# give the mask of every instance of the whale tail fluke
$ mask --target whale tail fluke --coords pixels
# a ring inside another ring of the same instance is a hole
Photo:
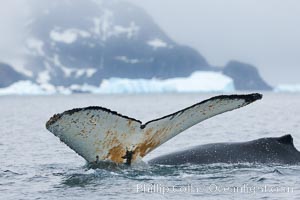
[[[126,162],[132,163],[143,157],[162,144],[183,131],[200,122],[216,115],[242,107],[262,98],[261,94],[256,93],[244,95],[224,95],[213,97],[171,114],[148,122],[144,124],[140,121],[130,117],[125,116],[105,108],[99,107],[92,107],[78,108],[66,111],[60,114],[57,114],[50,118],[46,124],[46,128],[72,149],[80,155],[90,163],[95,163],[99,161],[109,161],[120,164]]]

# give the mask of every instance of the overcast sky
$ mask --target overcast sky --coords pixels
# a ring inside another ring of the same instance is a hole
[[[187,44],[195,48],[204,56],[205,56],[210,64],[221,66],[225,65],[229,60],[234,59],[249,63],[257,66],[262,75],[267,81],[273,85],[281,83],[300,83],[300,0],[128,0],[144,8],[154,19],[173,39],[182,44]]]
[[[243,61],[257,66],[262,75],[267,81],[273,85],[281,83],[300,83],[300,0],[127,0],[136,4],[145,9],[171,38],[181,44],[185,44],[196,48],[208,61],[211,65],[223,66],[231,59]],[[13,60],[20,50],[18,42],[22,31],[21,27],[27,22],[24,21],[26,14],[26,7],[25,0],[10,0],[0,7],[0,61],[8,59]]]

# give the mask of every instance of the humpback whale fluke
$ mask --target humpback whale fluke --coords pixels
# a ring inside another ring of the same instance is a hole
[[[101,161],[111,161],[115,163],[124,163],[126,157],[127,163],[131,163],[141,158],[162,144],[183,131],[204,120],[219,114],[242,107],[262,98],[261,94],[255,93],[244,95],[224,95],[213,97],[171,114],[145,123],[133,118],[119,114],[106,108],[94,106],[92,107],[78,108],[66,111],[60,114],[55,114],[46,124],[46,128],[77,153],[90,163]],[[128,152],[134,152],[129,156]]]

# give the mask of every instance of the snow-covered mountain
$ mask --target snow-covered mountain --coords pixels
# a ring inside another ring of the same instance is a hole
[[[189,47],[179,45],[167,36],[145,11],[131,4],[121,1],[102,1],[78,0],[74,1],[64,0],[53,0],[49,1],[41,0],[33,9],[31,22],[27,25],[30,31],[28,39],[26,40],[27,58],[27,62],[26,67],[32,71],[38,83],[44,83],[48,82],[55,85],[62,85],[67,86],[73,84],[81,84],[86,83],[94,85],[99,85],[102,79],[111,77],[130,78],[164,78],[189,76],[193,72],[199,70],[210,70],[209,65],[203,57],[196,51]]]
[[[155,84],[159,90],[170,90],[169,83],[171,82],[177,85],[175,90],[181,91],[178,84],[188,85],[192,83],[202,84],[192,91],[207,91],[204,87],[210,88],[214,91],[229,91],[228,88],[242,90],[265,90],[272,89],[263,80],[254,66],[249,65],[239,62],[230,62],[223,68],[216,68],[211,66],[200,53],[190,47],[178,44],[167,35],[163,31],[143,9],[121,0],[42,0],[32,1],[29,20],[26,26],[24,46],[25,52],[25,64],[24,68],[31,76],[27,77],[20,74],[12,69],[8,76],[0,80],[0,88],[25,79],[30,81],[16,83],[8,91],[18,90],[22,92],[24,87],[35,88],[35,91],[46,90],[47,94],[56,92],[65,93],[71,90],[76,91],[87,91],[102,87],[103,82],[110,83],[109,88],[115,88],[117,79],[119,83],[128,83],[128,90],[133,87],[140,83],[150,90]],[[190,76],[195,72],[203,71],[202,76]],[[0,75],[6,70],[0,66]],[[189,91],[186,87],[183,91]],[[204,79],[198,81],[195,79]],[[210,71],[211,73],[204,73]]]

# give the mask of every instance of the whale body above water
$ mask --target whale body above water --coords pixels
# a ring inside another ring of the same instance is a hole
[[[293,139],[291,135],[285,135],[281,137],[276,137],[262,138],[251,141],[244,142],[224,143],[217,143],[201,145],[189,148],[189,149],[168,154],[160,156],[149,161],[149,164],[171,165],[190,164],[202,164],[225,163],[247,163],[270,164],[300,164],[300,153],[295,147],[293,143]]]
[[[46,128],[77,153],[81,156],[89,163],[96,163],[104,161],[120,164],[130,164],[140,160],[153,150],[178,134],[198,123],[212,117],[225,112],[240,108],[262,98],[262,94],[254,93],[243,95],[224,95],[213,97],[176,112],[160,118],[144,123],[138,120],[118,113],[102,107],[94,106],[69,110],[62,113],[53,115],[46,124]],[[245,154],[251,150],[246,143],[234,144],[226,143],[218,144],[204,145],[192,150],[182,151],[181,152],[160,157],[149,162],[155,164],[173,164],[171,157],[175,159],[174,164],[191,163],[195,163],[230,162],[235,161],[230,155],[230,151],[245,150]],[[257,161],[248,154],[248,159],[235,159],[238,161],[255,162]],[[181,159],[176,163],[176,160],[182,155],[187,159]],[[211,154],[215,150],[220,152],[217,154]],[[196,160],[203,160],[198,162],[191,158],[194,156]],[[197,152],[203,153],[202,156],[197,155]],[[208,151],[205,155],[201,150]],[[213,160],[214,156],[220,157]]]

